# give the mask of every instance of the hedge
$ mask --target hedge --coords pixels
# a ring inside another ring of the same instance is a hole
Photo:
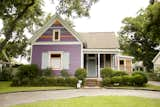
[[[69,86],[76,87],[76,85],[78,81],[76,78],[62,78],[58,77],[60,78],[49,77],[41,76],[43,77],[38,77],[31,80],[29,78],[25,78],[20,81],[18,78],[14,78],[11,85],[14,86]]]

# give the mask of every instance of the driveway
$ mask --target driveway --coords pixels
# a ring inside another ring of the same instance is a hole
[[[149,81],[148,83],[153,85],[160,86],[160,82],[156,81]]]
[[[36,101],[45,100],[54,99],[52,100],[58,99],[69,98],[83,96],[91,96],[104,95],[108,96],[110,95],[127,96],[137,96],[151,98],[160,98],[160,92],[153,91],[137,90],[132,90],[114,89],[74,89],[72,90],[65,90],[49,91],[45,91],[27,92],[10,93],[8,94],[0,94],[0,106],[3,107],[4,107],[17,104],[33,102]]]

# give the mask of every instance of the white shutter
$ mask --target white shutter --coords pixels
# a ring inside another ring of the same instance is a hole
[[[70,57],[68,52],[64,52],[63,55],[62,61],[63,67],[63,69],[69,69],[70,61]]]
[[[48,59],[49,61],[48,52],[44,52],[43,51],[42,56],[41,69],[46,69],[48,66],[48,61],[49,63]]]

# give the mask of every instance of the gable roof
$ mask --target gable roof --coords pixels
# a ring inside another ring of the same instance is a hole
[[[52,26],[53,23],[58,20],[73,36],[79,41],[81,42],[80,37],[79,39],[79,34],[71,27],[58,15],[56,14],[54,15],[53,15],[51,19],[43,26],[37,31],[34,33],[30,40],[31,43],[35,42],[50,26]]]
[[[154,58],[152,61],[154,63],[158,58],[159,56],[160,58],[160,50],[159,52]]]
[[[115,49],[119,48],[119,43],[117,37],[116,37],[114,32],[83,32],[78,34],[80,34],[80,37],[83,42],[86,46],[85,48],[98,49],[107,49],[105,48],[109,49],[113,49],[117,48]]]

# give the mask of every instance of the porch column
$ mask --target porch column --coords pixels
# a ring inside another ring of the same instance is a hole
[[[98,78],[100,78],[100,53],[98,53]]]

